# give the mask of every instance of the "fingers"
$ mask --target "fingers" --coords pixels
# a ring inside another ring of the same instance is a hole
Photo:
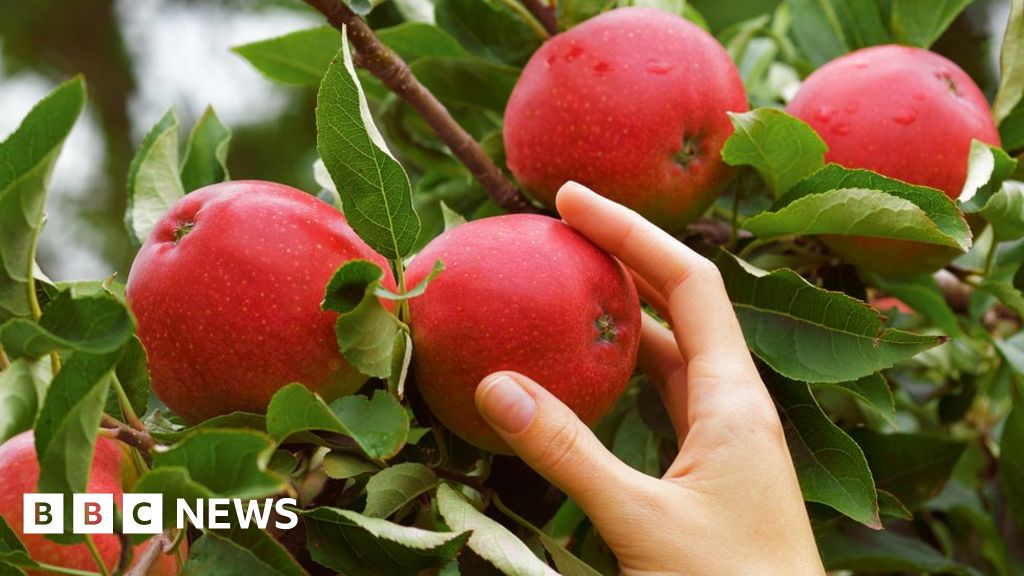
[[[687,359],[693,361],[699,355],[722,358],[739,354],[748,355],[743,337],[717,268],[709,261],[631,210],[602,197],[577,183],[569,182],[561,188],[556,198],[557,209],[565,221],[596,244],[616,257],[643,279],[664,298],[680,345]]]
[[[566,406],[537,383],[517,373],[500,371],[485,378],[477,388],[475,399],[481,415],[511,448],[531,467],[574,499],[597,522],[607,515],[609,505],[615,506],[612,494],[619,498],[633,490],[639,478],[648,478],[620,461],[605,448],[586,425]]]
[[[669,313],[668,305],[663,296],[641,276],[631,270],[629,270],[642,300],[646,302],[655,309],[658,313],[666,322],[671,323],[671,319]]]
[[[686,365],[680,354],[673,333],[651,317],[643,313],[642,320],[641,341],[638,359],[641,370],[657,384],[667,411],[672,421],[680,446],[687,433],[688,427]]]

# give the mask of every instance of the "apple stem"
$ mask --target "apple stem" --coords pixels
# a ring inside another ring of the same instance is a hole
[[[525,212],[536,213],[540,210],[529,202],[473,138],[458,124],[440,101],[418,81],[405,61],[392,50],[380,41],[368,24],[340,0],[303,0],[309,5],[325,16],[329,24],[347,35],[356,52],[360,64],[376,77],[391,91],[403,99],[424,118],[439,138],[468,169],[497,204],[509,212]]]
[[[118,532],[118,537],[121,548],[117,564],[113,572],[113,576],[122,576],[126,570],[130,567],[133,557],[133,548],[130,535],[126,534],[122,532]]]
[[[85,541],[88,549],[99,570],[99,573],[103,576],[110,576],[110,572],[106,566],[91,534],[85,534]]]
[[[556,35],[560,32],[554,7],[554,3],[552,0],[551,5],[546,5],[540,0],[523,0],[523,3],[529,11],[544,27],[547,33],[551,35]]]
[[[137,430],[146,431],[146,428],[137,415],[124,389],[116,375],[113,375],[112,382],[115,391],[119,401],[120,406],[128,424]]]
[[[172,549],[172,542],[166,532],[153,537],[149,544],[139,557],[139,561],[132,568],[126,572],[124,576],[145,576],[153,565],[162,554],[169,553]]]
[[[140,450],[145,458],[156,445],[156,442],[146,430],[137,430],[119,421],[108,414],[103,414],[101,422],[101,427],[112,432],[115,439]]]

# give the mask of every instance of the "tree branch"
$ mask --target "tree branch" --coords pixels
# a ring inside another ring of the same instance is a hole
[[[547,5],[540,0],[522,0],[527,9],[531,12],[544,27],[550,35],[554,36],[559,33],[559,28],[555,11],[551,5]]]
[[[150,541],[150,543],[139,557],[138,562],[129,570],[125,574],[125,576],[145,576],[161,555],[165,554],[171,550],[172,541],[165,532],[153,537]]]
[[[107,414],[103,414],[101,422],[101,427],[110,433],[110,437],[140,450],[146,458],[149,454],[156,445],[155,441],[147,431],[134,429]]]
[[[392,50],[381,42],[366,22],[356,14],[341,0],[303,0],[324,15],[332,26],[345,32],[359,57],[361,64],[390,90],[407,102],[426,120],[436,134],[468,169],[497,204],[509,212],[538,212],[476,142],[453,118],[441,102],[415,78],[407,63]]]

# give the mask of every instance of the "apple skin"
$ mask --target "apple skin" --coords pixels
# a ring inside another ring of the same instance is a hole
[[[367,379],[345,361],[338,350],[334,326],[337,314],[320,310],[326,285],[339,266],[352,259],[370,260],[385,270],[384,285],[393,289],[394,283],[387,261],[358,237],[337,209],[306,193],[284,185],[259,181],[235,181],[204,187],[178,200],[159,221],[133,263],[125,294],[138,323],[138,335],[147,353],[153,388],[161,401],[187,421],[196,422],[235,411],[263,412],[277,389],[299,381],[328,400],[356,391]],[[176,241],[186,225],[192,226]]]
[[[504,141],[509,169],[533,196],[552,207],[557,189],[568,180],[575,180],[620,203],[629,206],[668,231],[680,231],[708,208],[734,174],[719,155],[733,128],[726,112],[745,112],[749,107],[739,71],[721,45],[709,34],[681,17],[650,8],[619,8],[597,16],[547,41],[531,58],[513,90],[505,112]]]
[[[430,272],[436,260],[442,260],[447,268],[429,284],[424,294],[409,301],[413,346],[413,367],[416,385],[429,408],[446,427],[468,442],[493,452],[510,453],[509,449],[480,416],[473,401],[476,387],[485,376],[499,370],[518,371],[542,384],[592,426],[613,407],[627,385],[636,364],[640,330],[640,308],[634,281],[618,262],[556,218],[521,214],[486,218],[458,226],[434,239],[417,255],[408,269],[409,285],[415,285]]]
[[[887,45],[862,49],[832,61],[809,76],[788,106],[787,111],[812,126],[829,147],[825,160],[847,167],[867,169],[895,179],[940,190],[953,199],[958,198],[966,179],[971,139],[998,146],[1000,139],[986,98],[969,76],[953,62],[937,54],[920,48]],[[838,254],[855,265],[890,276],[908,276],[937,270],[961,253],[957,250],[907,241],[849,236],[826,236],[822,239]]]
[[[44,563],[81,570],[96,571],[96,564],[85,544],[62,545],[47,539],[44,535],[23,533],[23,494],[36,493],[40,470],[35,449],[33,431],[27,431],[13,437],[0,446],[0,514],[23,543],[32,559]],[[134,484],[136,475],[125,449],[111,439],[98,437],[87,487],[89,493],[112,493],[116,504],[119,508],[126,485]],[[108,570],[114,569],[120,554],[120,543],[117,535],[97,534],[92,537]],[[161,555],[148,572],[149,576],[171,576],[179,572],[176,555]],[[137,561],[149,545],[149,541],[135,546],[133,561]],[[42,575],[50,572],[27,570],[29,576]],[[72,514],[70,510],[65,510],[66,515]]]

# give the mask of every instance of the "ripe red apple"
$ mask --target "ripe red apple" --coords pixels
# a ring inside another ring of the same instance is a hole
[[[505,112],[504,139],[508,165],[516,177],[535,197],[552,207],[557,189],[568,180],[579,181],[603,195],[631,207],[666,230],[679,231],[705,211],[733,174],[720,157],[722,146],[733,130],[726,113],[747,111],[746,96],[738,70],[722,46],[702,29],[678,16],[649,8],[622,8],[603,13],[547,41],[530,59],[512,93]]]
[[[299,381],[328,400],[357,390],[367,379],[348,364],[339,353],[334,328],[336,314],[319,308],[329,279],[341,264],[352,259],[370,259],[386,271],[385,285],[394,287],[387,261],[362,241],[336,209],[308,194],[288,186],[262,181],[236,181],[204,187],[178,200],[159,221],[134,261],[127,284],[126,297],[137,319],[139,337],[147,352],[153,389],[168,407],[191,423],[234,411],[263,411],[278,388]]]
[[[850,168],[864,168],[909,183],[937,188],[951,198],[958,197],[965,182],[971,141],[975,139],[997,146],[1001,142],[988,103],[980,89],[962,69],[944,57],[923,49],[892,45],[862,49],[828,63],[807,78],[786,110],[811,125],[828,145],[826,160]],[[889,275],[902,276],[934,271],[950,261],[959,251],[942,247],[885,239],[830,235],[824,239],[834,251],[856,265]]]
[[[451,230],[434,239],[417,255],[407,271],[411,286],[426,277],[437,260],[443,261],[447,269],[431,282],[424,295],[409,300],[416,384],[427,404],[441,422],[464,440],[491,451],[508,452],[508,448],[478,414],[474,401],[475,388],[486,375],[502,369],[520,372],[545,386],[591,425],[615,405],[635,368],[640,332],[640,311],[637,293],[630,275],[612,258],[559,220],[539,215],[508,215],[473,221]]]
[[[34,435],[30,430],[12,438],[0,446],[0,514],[22,542],[33,560],[61,567],[96,572],[97,566],[85,544],[62,545],[47,539],[43,534],[23,534],[23,494],[36,493],[40,470],[34,445]],[[112,440],[100,437],[97,441],[87,488],[90,493],[114,494],[115,503],[120,507],[124,489],[134,483],[136,473],[124,448]],[[118,535],[96,534],[93,539],[108,570],[115,568],[121,550]],[[161,555],[148,572],[149,576],[171,576],[178,573],[178,563],[175,555]],[[133,558],[136,562],[149,545],[149,541],[135,546]],[[45,572],[29,570],[29,575],[41,575]]]

